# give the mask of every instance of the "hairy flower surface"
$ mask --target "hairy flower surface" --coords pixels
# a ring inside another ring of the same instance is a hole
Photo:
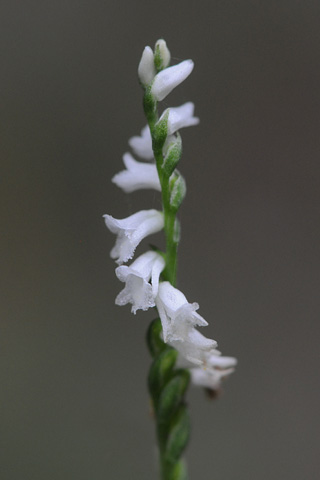
[[[161,116],[159,122],[163,119],[169,111],[167,127],[167,131],[168,135],[171,135],[182,128],[197,125],[200,121],[198,117],[193,117],[194,111],[194,105],[192,102],[188,102],[178,107],[171,107],[165,110]]]
[[[141,136],[134,136],[129,139],[129,145],[133,150],[135,154],[144,159],[149,160],[154,157],[152,147],[152,141],[149,127],[147,124],[141,131]]]
[[[155,164],[139,162],[134,159],[130,153],[124,153],[123,160],[126,170],[121,171],[112,178],[112,182],[115,184],[127,193],[130,193],[136,190],[143,189],[154,189],[161,192],[161,188],[156,166]]]
[[[116,268],[116,274],[119,280],[126,283],[125,287],[117,296],[115,303],[121,306],[132,302],[132,307],[131,311],[135,314],[138,309],[146,310],[151,307],[155,307],[155,298],[158,292],[159,281],[159,277],[165,266],[165,262],[161,255],[153,251],[149,251],[140,256],[129,266],[125,266],[123,265]],[[151,279],[152,284],[148,283]]]
[[[163,213],[153,209],[149,210],[143,210],[123,219],[116,219],[109,215],[104,215],[106,225],[112,233],[118,234],[115,245],[110,253],[111,258],[116,259],[117,263],[121,264],[126,262],[133,257],[136,248],[141,241],[146,237],[161,230],[164,226]]]
[[[192,60],[186,60],[178,64],[167,68],[158,73],[154,78],[151,88],[151,93],[157,101],[162,101],[170,92],[187,78],[190,74],[194,68],[194,64]]]

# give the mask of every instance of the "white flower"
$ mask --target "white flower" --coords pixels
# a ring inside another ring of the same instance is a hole
[[[163,100],[172,90],[186,79],[190,74],[194,68],[194,64],[192,60],[186,60],[171,67],[165,69],[158,73],[155,77],[151,87],[151,93],[157,101]]]
[[[233,367],[237,364],[237,360],[232,357],[217,357],[216,361],[216,365],[213,365],[207,368],[194,368],[190,369],[192,383],[197,386],[208,388],[212,390],[216,390],[220,388],[221,380],[225,377],[229,375],[234,371]]]
[[[143,52],[138,68],[138,75],[140,80],[142,84],[146,86],[150,84],[155,76],[156,75],[156,71],[154,63],[154,55],[152,49],[148,46],[146,46]]]
[[[194,327],[189,325],[180,335],[176,335],[167,342],[178,351],[180,355],[180,367],[183,363],[187,366],[198,366],[205,365],[208,354],[217,346],[217,342],[204,336]]]
[[[160,282],[158,295],[156,299],[156,303],[162,324],[164,341],[167,342],[173,340],[175,341],[181,338],[185,338],[192,333],[189,332],[190,327],[198,326],[205,326],[209,324],[195,311],[200,307],[197,303],[189,304],[183,293],[167,282]]]
[[[150,130],[147,124],[141,131],[141,135],[132,137],[129,140],[129,144],[135,153],[142,158],[149,160],[153,158],[152,140]]]
[[[128,193],[132,192],[139,189],[153,189],[161,191],[161,188],[156,166],[155,164],[150,164],[136,161],[130,153],[124,153],[123,159],[126,169],[118,173],[112,179],[111,181]]]
[[[215,349],[212,349],[204,353],[202,357],[203,361],[202,365],[195,367],[195,362],[187,358],[180,353],[177,360],[176,365],[179,368],[186,368],[190,369],[191,377],[193,384],[214,390],[219,389],[222,379],[232,373],[237,363],[237,359],[233,357],[221,356],[221,352]]]
[[[126,283],[125,288],[116,296],[115,304],[122,306],[132,302],[132,307],[131,311],[135,314],[138,309],[146,310],[151,307],[155,307],[155,298],[158,292],[159,280],[160,273],[161,273],[165,266],[165,262],[161,255],[153,251],[150,251],[139,256],[130,266],[125,266],[123,265],[116,268],[116,274],[119,280]],[[152,286],[149,282],[151,278]]]
[[[124,219],[116,219],[109,215],[104,215],[106,225],[112,233],[118,234],[115,245],[110,253],[111,258],[116,259],[117,263],[120,264],[126,262],[133,257],[135,249],[142,239],[151,234],[158,232],[163,228],[164,224],[163,214],[156,210],[153,209],[149,210],[142,210]]]
[[[190,126],[197,125],[200,121],[198,117],[193,117],[194,109],[194,104],[191,102],[187,102],[179,107],[175,107],[167,109],[164,111],[159,120],[160,122],[169,110],[167,129],[167,134],[171,135],[182,128]]]

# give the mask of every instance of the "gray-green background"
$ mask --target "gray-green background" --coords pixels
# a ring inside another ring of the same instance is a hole
[[[150,361],[143,339],[152,312],[131,315],[129,307],[116,307],[113,300],[123,285],[114,276],[115,263],[108,256],[115,239],[105,228],[101,215],[109,213],[120,219],[142,208],[159,208],[159,195],[150,191],[125,195],[109,181],[122,167],[122,154],[128,149],[127,138],[139,132],[144,123],[136,71],[143,47],[164,36],[176,62],[192,57],[196,67],[190,78],[163,102],[163,108],[194,100],[201,125],[183,131],[184,153],[180,168],[188,183],[188,194],[181,211],[182,239],[179,257],[179,288],[201,307],[199,311],[211,324],[204,333],[218,340],[222,353],[239,357],[238,370],[225,385],[223,398],[211,403],[198,389],[188,395],[193,422],[192,438],[187,454],[192,480],[316,480],[319,474],[319,302],[320,22],[320,2],[304,0],[162,1],[13,1],[0,2],[0,61],[1,266],[0,477],[4,480],[150,480],[156,478],[153,422],[150,415],[145,380]],[[162,243],[161,234],[151,240]],[[147,241],[137,251],[146,249]]]

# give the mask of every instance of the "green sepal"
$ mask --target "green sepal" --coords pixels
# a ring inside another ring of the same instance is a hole
[[[173,465],[178,461],[186,447],[189,439],[190,433],[190,420],[188,412],[186,405],[181,404],[178,409],[171,421],[169,429],[169,434],[166,445],[165,450],[164,458],[166,463]]]
[[[159,317],[151,322],[147,331],[147,335],[146,337],[149,350],[152,357],[156,357],[158,355],[167,348],[166,344],[163,341],[161,337],[162,331],[162,326]]]
[[[172,211],[177,212],[186,194],[186,184],[184,179],[180,173],[176,171],[172,176],[170,179],[170,206],[172,210]]]
[[[170,62],[170,53],[166,45],[166,43],[163,39],[159,39],[156,43],[155,45],[154,52],[154,63],[157,73],[164,69],[168,67]]]
[[[172,375],[174,366],[177,358],[178,352],[174,349],[167,346],[154,360],[149,371],[148,382],[149,391],[153,399],[156,409],[157,407],[157,402],[159,398],[160,392],[164,389],[166,384]]]
[[[157,73],[161,71],[164,67],[159,45],[156,44],[155,46],[154,55],[154,63]]]
[[[177,136],[174,142],[170,143],[170,144],[165,155],[162,167],[162,170],[165,176],[170,177],[177,166],[181,158],[182,152],[182,144],[181,137],[178,133]]]
[[[169,114],[169,110],[167,110],[167,111],[163,117],[155,124],[152,134],[152,142],[153,150],[156,156],[157,152],[162,153],[162,149],[166,140],[167,136],[167,130],[168,130],[167,126]]]
[[[161,392],[157,409],[158,429],[159,439],[161,443],[165,443],[168,436],[168,431],[171,420],[183,398],[183,396],[189,384],[190,378],[190,372],[187,370],[177,370],[174,377],[170,379]]]

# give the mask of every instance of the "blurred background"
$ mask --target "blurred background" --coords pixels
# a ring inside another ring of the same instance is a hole
[[[0,475],[2,480],[75,480],[131,479],[148,480],[156,478],[154,432],[145,380],[151,362],[143,339],[153,312],[130,314],[130,307],[115,307],[114,300],[122,285],[114,275],[115,264],[108,256],[116,238],[106,230],[102,217],[106,212],[121,219],[143,208],[160,208],[159,194],[146,191],[126,195],[109,181],[122,167],[122,154],[128,150],[128,137],[138,134],[145,123],[141,106],[141,91],[137,79],[137,67],[143,48],[165,37],[175,63],[191,57],[195,62],[194,73],[162,103],[163,108],[194,100],[201,125],[182,131],[184,154],[179,168],[187,180],[188,194],[181,210],[182,238],[179,255],[178,286],[191,302],[200,302],[199,313],[211,323],[204,333],[217,340],[224,355],[237,356],[240,366],[225,384],[223,397],[211,402],[200,390],[192,389],[188,395],[193,423],[192,437],[187,453],[191,480],[317,479],[319,474],[319,295],[320,53],[320,3],[316,1],[281,0],[145,1],[9,1],[0,4],[0,75],[1,242],[0,397],[1,421]],[[162,246],[161,234],[149,240]],[[136,250],[142,254],[149,239]]]

